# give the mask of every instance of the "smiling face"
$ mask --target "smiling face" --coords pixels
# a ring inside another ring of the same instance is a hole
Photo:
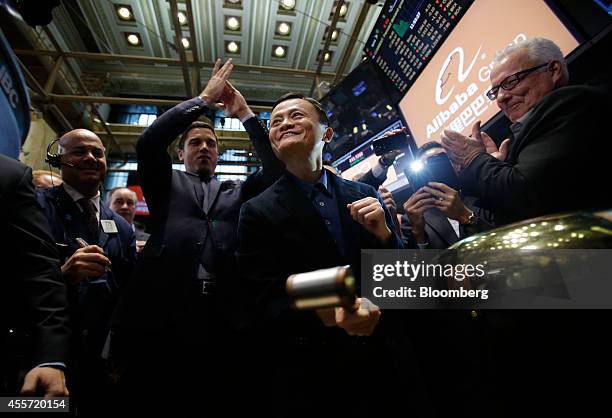
[[[280,103],[273,109],[270,120],[270,139],[273,150],[280,160],[287,164],[292,161],[312,161],[314,157],[320,160],[324,144],[330,141],[334,130],[320,123],[320,116],[314,105],[303,99],[295,98],[286,100]]]
[[[215,171],[218,159],[218,152],[217,139],[213,131],[208,128],[197,127],[191,129],[186,133],[186,137],[183,146],[178,151],[179,159],[184,162],[186,171],[197,174],[212,175]]]
[[[511,121],[515,122],[537,104],[545,95],[558,86],[562,79],[561,66],[557,61],[552,61],[550,65],[520,77],[520,82],[514,87],[509,90],[499,89],[496,100],[498,106]],[[498,86],[506,77],[530,68],[545,62],[535,62],[528,54],[527,49],[520,49],[503,59],[491,72],[491,86]]]
[[[61,162],[62,160],[61,172],[62,180],[82,193],[89,197],[90,192],[97,189],[103,180],[105,176],[107,169],[105,154],[105,149],[99,137],[94,133],[85,129],[75,129],[62,136],[59,142],[61,149]]]

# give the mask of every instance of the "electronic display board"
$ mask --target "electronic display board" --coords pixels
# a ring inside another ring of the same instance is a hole
[[[457,24],[470,5],[474,0],[388,0],[383,7],[376,24],[372,31],[364,49],[367,56],[371,58],[400,93],[405,93],[410,87],[444,40]]]

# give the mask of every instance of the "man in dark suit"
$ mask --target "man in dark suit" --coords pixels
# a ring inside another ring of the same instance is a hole
[[[589,86],[568,86],[568,73],[562,52],[552,41],[534,37],[508,47],[497,54],[491,74],[492,87],[487,94],[512,122],[510,136],[498,150],[490,137],[479,131],[479,123],[475,124],[471,139],[446,129],[441,141],[457,170],[463,185],[470,193],[479,197],[483,207],[493,210],[496,224],[504,224],[540,215],[565,211],[601,208],[609,209],[612,205],[612,194],[604,192],[612,146],[605,134],[612,102],[604,92]],[[522,400],[504,409],[503,416],[514,416],[527,405],[536,410],[545,410],[547,414],[562,413],[569,408],[592,404],[605,397],[596,384],[590,384],[590,373],[595,369],[606,375],[610,367],[601,332],[610,322],[608,311],[578,310],[492,311],[483,316],[488,323],[489,383],[495,389],[488,398],[495,404],[506,405],[505,394],[520,386],[525,394]]]
[[[128,363],[124,378],[127,395],[145,397],[158,393],[153,383],[163,377],[174,383],[164,390],[179,391],[186,407],[203,399],[210,408],[222,399],[221,392],[245,386],[245,380],[235,375],[235,364],[241,357],[234,352],[241,349],[233,330],[242,321],[240,304],[230,305],[236,274],[234,253],[237,246],[237,227],[239,211],[242,203],[270,185],[282,172],[282,164],[273,156],[265,129],[255,116],[242,96],[228,81],[233,65],[230,58],[222,67],[219,59],[215,65],[212,77],[200,96],[183,102],[161,115],[140,137],[137,144],[139,177],[151,216],[149,224],[151,235],[139,258],[136,270],[116,315],[120,343],[117,349]],[[223,108],[227,116],[240,118],[251,138],[264,168],[242,181],[218,181],[214,175],[219,153],[216,133],[210,124],[197,120],[206,108],[212,106]],[[185,171],[174,170],[167,149],[179,134],[178,155],[185,165]],[[205,376],[194,380],[193,376]]]
[[[284,284],[291,274],[350,264],[359,284],[361,265],[361,248],[402,248],[399,239],[392,231],[392,220],[375,190],[370,186],[345,180],[322,169],[322,148],[334,135],[321,104],[294,92],[280,98],[273,107],[270,122],[270,141],[275,154],[286,164],[287,171],[273,186],[243,205],[240,215],[238,263],[256,306],[262,326],[259,331],[263,347],[264,380],[262,384],[266,393],[274,393],[274,401],[267,413],[289,416],[304,415],[326,412],[370,411],[370,401],[389,388],[385,380],[395,358],[389,355],[386,344],[391,335],[393,324],[392,317],[358,299],[354,311],[339,308],[310,311],[295,311],[290,308]],[[367,395],[356,401],[353,379],[359,379],[357,370],[363,370]],[[376,400],[383,410],[387,405],[381,398]],[[370,368],[372,358],[376,363],[376,368]]]
[[[612,194],[601,192],[599,181],[607,177],[607,169],[612,143],[602,139],[602,129],[612,110],[610,98],[596,88],[585,86],[567,86],[568,74],[562,51],[551,41],[540,38],[533,38],[511,46],[499,53],[495,60],[491,75],[492,88],[487,94],[513,123],[506,159],[499,159],[500,153],[490,137],[480,131],[479,121],[474,125],[472,139],[446,129],[442,136],[442,143],[456,168],[466,192],[479,198],[484,207],[493,211],[498,225],[549,213],[592,208],[607,208],[612,206]],[[501,146],[508,147],[507,141]]]
[[[110,319],[120,291],[130,275],[135,258],[135,240],[134,233],[127,222],[100,202],[100,187],[106,173],[105,149],[99,137],[87,129],[75,129],[62,136],[59,141],[61,175],[64,184],[48,189],[38,189],[38,200],[51,227],[52,235],[61,253],[61,271],[68,288],[68,298],[73,319],[72,325],[75,336],[72,364],[73,376],[71,390],[81,414],[97,412],[109,404],[100,405],[99,396],[107,396],[110,389],[107,370],[102,354],[109,331]]]
[[[5,396],[15,396],[18,369],[24,367],[28,370],[21,391],[24,396],[68,396],[63,371],[68,360],[70,330],[68,326],[68,312],[65,287],[60,276],[58,254],[52,242],[48,225],[36,201],[30,168],[8,157],[0,155],[0,235],[3,240],[0,261],[3,271],[0,287],[0,395]],[[20,338],[27,335],[25,345]]]

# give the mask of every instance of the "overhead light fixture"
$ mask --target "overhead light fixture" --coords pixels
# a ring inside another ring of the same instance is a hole
[[[339,15],[339,17],[343,18],[346,16],[348,9],[348,3],[346,2],[344,2],[340,8]],[[338,2],[336,1],[335,1],[330,14],[330,19],[332,18],[336,11],[337,6]]]
[[[233,31],[236,31],[240,29],[240,22],[239,18],[232,16],[231,16],[226,19],[225,24],[226,28]]]
[[[188,38],[182,38],[182,40],[181,41],[184,48],[184,49],[188,49],[190,46],[190,42]]]
[[[276,33],[283,36],[287,36],[289,35],[291,31],[291,27],[290,23],[284,22],[280,22],[277,26]]]
[[[179,21],[180,26],[181,25],[185,25],[188,23],[187,20],[187,16],[182,12],[178,12],[177,16]]]
[[[336,41],[338,38],[339,33],[338,30],[334,29],[331,33],[331,39],[332,41]],[[323,39],[326,40],[330,33],[330,27],[326,28]]]
[[[142,44],[139,34],[133,33],[125,33],[125,36],[128,43],[132,46],[141,46]]]
[[[324,55],[322,50],[319,50],[317,56],[317,61],[321,60],[321,57],[325,63],[326,63],[330,62],[333,57],[334,52],[332,51],[327,51]]]
[[[120,20],[128,21],[132,21],[134,20],[133,13],[130,6],[126,5],[116,5],[116,13]]]
[[[275,46],[273,52],[274,50],[274,56],[278,58],[282,58],[285,57],[287,51],[286,47],[282,46],[278,45],[280,46]]]
[[[240,4],[241,2],[241,0],[226,0],[228,3],[233,4]]]
[[[226,43],[226,52],[235,54],[239,53],[240,49],[240,45],[239,42],[233,41],[231,41]]]
[[[340,17],[344,17],[347,13],[348,9],[348,7],[346,3],[344,3],[340,8]]]
[[[281,0],[280,3],[280,5],[283,9],[288,10],[292,10],[295,8],[296,2],[295,0]]]

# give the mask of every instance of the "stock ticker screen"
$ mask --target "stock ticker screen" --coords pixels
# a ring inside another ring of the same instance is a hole
[[[401,94],[406,92],[449,33],[450,33],[474,0],[387,0],[364,48],[365,53],[370,57],[393,84]]]

